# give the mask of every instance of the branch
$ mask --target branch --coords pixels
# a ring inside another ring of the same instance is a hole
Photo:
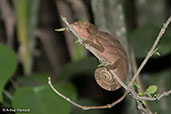
[[[84,110],[93,109],[99,109],[110,108],[112,107],[123,100],[130,91],[132,97],[135,99],[138,104],[138,108],[147,114],[152,114],[149,109],[144,108],[141,102],[140,103],[140,99],[149,100],[159,100],[163,97],[168,95],[171,94],[171,90],[167,92],[165,92],[158,97],[154,98],[150,98],[143,96],[138,96],[136,92],[132,89],[131,88],[132,85],[134,80],[136,79],[142,69],[154,52],[155,49],[159,41],[165,32],[166,29],[171,21],[171,16],[170,16],[166,23],[167,24],[164,24],[157,37],[152,47],[148,53],[146,57],[142,63],[141,64],[137,71],[133,77],[130,83],[127,85],[124,84],[117,75],[116,76],[113,70],[109,70],[117,80],[121,86],[125,89],[125,92],[122,97],[110,104],[99,106],[83,106],[74,102],[67,97],[63,95],[58,91],[55,89],[51,83],[51,80],[49,76],[48,81],[48,82],[50,86],[53,90],[53,91],[64,99],[71,103],[72,104]],[[68,23],[65,17],[62,17],[62,19],[66,24],[68,28],[78,39],[80,43],[81,44],[92,53],[100,60],[104,59],[102,58],[95,53],[91,47],[87,45],[82,43],[82,39],[79,36],[74,30],[72,26]]]
[[[131,60],[133,68],[133,75],[134,73],[134,76],[137,71],[137,65],[135,55],[134,49],[132,45],[130,47],[130,52]],[[140,91],[144,91],[144,90],[142,86],[142,84],[140,80],[140,75],[137,75],[136,82],[137,83],[141,86],[141,88],[137,88],[137,92],[139,93]]]
[[[143,61],[135,74],[132,79],[130,83],[128,84],[131,85],[132,85],[134,81],[137,77],[147,62],[154,52],[155,49],[158,43],[165,32],[166,28],[167,28],[171,21],[171,15],[166,22],[167,23],[163,24],[163,26],[158,35],[152,47],[149,52],[148,52],[146,57]]]
[[[69,100],[71,99],[67,97],[62,94],[57,90],[55,89],[51,82],[51,78],[49,76],[48,78],[48,83],[54,92],[61,97],[72,104],[84,110],[97,109],[103,109],[110,108],[122,101],[126,96],[128,94],[128,90],[127,92],[126,90],[122,97],[118,99],[118,100],[113,102],[113,103],[105,105],[99,106],[85,106],[78,104],[71,100]]]
[[[152,97],[152,98],[144,96],[138,96],[139,99],[147,100],[152,101],[159,100],[165,96],[169,96],[171,94],[171,90],[168,90],[170,91],[164,92],[160,95],[157,97]]]
[[[131,44],[130,48],[130,52],[131,60],[133,68],[134,75],[137,71],[137,65],[135,55],[133,46]],[[136,90],[137,88],[137,93],[142,92],[140,91],[144,91],[143,86],[140,79],[140,75],[138,75],[136,79],[136,84],[137,82],[140,86],[140,88],[137,87]],[[146,109],[150,111],[149,105],[147,102],[146,107]],[[141,111],[141,114],[143,114],[144,111]],[[139,103],[138,105],[140,106]],[[137,103],[138,103],[138,102],[137,101]],[[142,109],[142,108],[141,107],[141,109]]]
[[[137,104],[138,109],[142,111],[143,112],[145,112],[141,114],[143,114],[145,113],[146,114],[152,114],[152,112],[148,109],[137,99],[136,99],[138,106]]]
[[[85,110],[87,109],[85,107],[75,103],[75,102],[72,101],[68,98],[62,94],[54,88],[51,82],[51,79],[52,78],[48,77],[48,83],[55,93],[59,95],[61,97],[69,102],[74,105]]]

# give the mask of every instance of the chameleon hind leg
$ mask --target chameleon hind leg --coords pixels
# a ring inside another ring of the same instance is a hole
[[[105,66],[107,69],[108,70],[112,69],[113,70],[114,70],[118,67],[120,63],[120,59],[117,59],[113,64]]]

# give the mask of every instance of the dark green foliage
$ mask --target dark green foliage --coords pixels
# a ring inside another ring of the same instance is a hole
[[[158,35],[161,28],[157,27],[141,27],[143,28],[139,28],[134,31],[133,32],[130,36],[129,42],[134,45],[135,54],[137,58],[144,58],[147,54],[148,50],[149,51],[153,44],[157,36]],[[161,54],[159,55],[164,56],[170,53],[171,51],[171,41],[170,36],[171,38],[171,33],[168,31],[166,31],[166,32],[159,43],[158,48],[158,50],[157,51]],[[159,57],[159,56],[154,54],[152,57]],[[163,26],[161,23],[161,27]]]
[[[17,109],[18,108],[24,109],[28,109],[31,110],[27,113],[34,114],[49,114],[47,113],[54,114],[59,114],[57,113],[65,114],[69,114],[71,110],[71,104],[67,102],[67,101],[63,99],[59,96],[55,94],[47,84],[45,85],[34,87],[23,87],[17,90],[14,96],[13,101],[13,107]],[[72,84],[68,83],[66,83],[62,85],[55,86],[60,92],[64,94],[68,97],[74,100],[75,100],[76,96],[76,91]],[[18,112],[19,114],[21,113],[19,112]]]
[[[17,58],[15,54],[12,49],[11,49],[5,45],[0,43],[0,102],[2,102],[2,94],[5,86],[11,77],[11,75],[12,77],[16,69],[17,65]]]

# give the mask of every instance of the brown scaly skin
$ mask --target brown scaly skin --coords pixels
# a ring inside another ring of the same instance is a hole
[[[98,31],[98,28],[94,25],[88,22],[80,21],[79,21],[72,24],[71,25],[73,28],[77,33],[83,40],[83,43],[88,45],[91,47],[93,47],[93,51],[99,56],[103,58],[107,63],[110,63],[107,66],[99,68],[96,69],[95,74],[95,78],[98,84],[103,88],[107,90],[112,91],[120,88],[121,87],[117,80],[116,82],[114,78],[114,77],[107,71],[111,69],[114,70],[115,74],[124,82],[125,81],[128,74],[128,60],[127,55],[124,49],[118,40],[114,37],[106,32]]]

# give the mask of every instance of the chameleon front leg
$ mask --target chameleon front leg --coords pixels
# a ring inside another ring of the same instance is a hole
[[[96,37],[94,37],[89,38],[93,40],[92,41],[88,40],[84,40],[83,43],[86,44],[87,44],[101,52],[101,53],[104,52],[104,48],[102,44],[101,44],[99,40],[98,41]],[[113,70],[117,68],[120,63],[120,59],[118,59],[112,64],[110,64],[105,66],[107,69],[108,70],[112,69]],[[101,63],[105,63],[105,61],[98,61]]]
[[[83,41],[83,44],[87,44],[101,52],[104,52],[104,48],[103,45],[97,39],[94,39],[93,41],[90,41],[90,40],[85,40]],[[93,41],[95,41],[93,42]]]

